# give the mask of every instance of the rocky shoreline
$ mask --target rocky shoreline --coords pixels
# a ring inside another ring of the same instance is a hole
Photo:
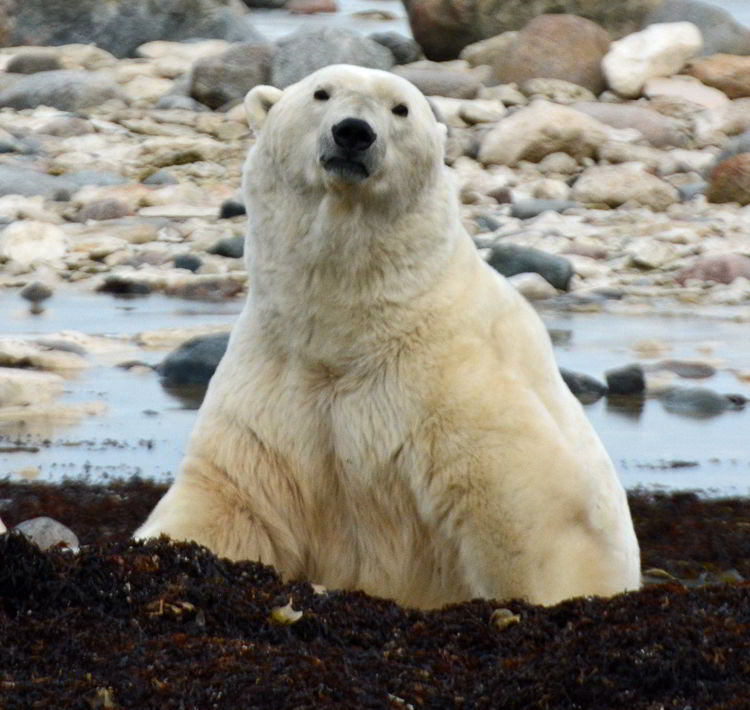
[[[28,301],[31,313],[40,313],[63,292],[103,292],[131,298],[160,292],[176,298],[221,301],[241,298],[247,288],[243,254],[244,208],[237,194],[243,162],[252,140],[240,101],[251,85],[270,81],[282,87],[319,64],[343,61],[390,69],[410,79],[426,93],[449,130],[446,160],[455,174],[466,226],[486,259],[542,310],[625,314],[694,314],[750,322],[750,161],[750,85],[742,84],[747,58],[750,42],[737,24],[700,21],[700,2],[665,3],[655,23],[612,42],[608,25],[572,15],[539,15],[522,27],[463,47],[457,60],[425,61],[415,40],[390,33],[361,36],[343,29],[303,30],[273,43],[253,34],[186,41],[156,40],[106,48],[92,44],[0,47],[0,287]],[[39,339],[0,337],[0,420],[9,421],[58,401],[66,376],[103,360],[139,368],[158,333],[127,340],[66,333]],[[750,362],[733,369],[739,391],[688,393],[687,409],[701,416],[744,405]],[[645,364],[631,394],[657,394],[682,381],[644,343]],[[86,29],[60,10],[61,41]],[[608,392],[608,385],[584,382],[581,398]],[[723,354],[708,348],[696,356],[704,366]],[[689,5],[696,23],[673,22]],[[78,407],[77,417],[95,415],[98,407]],[[15,32],[29,19],[21,13],[15,17]],[[134,17],[129,33],[144,32]],[[180,346],[179,334],[160,341]],[[197,366],[210,376],[212,363]],[[93,30],[92,41],[109,42]],[[165,37],[185,31],[171,26]],[[578,372],[568,382],[582,385]]]

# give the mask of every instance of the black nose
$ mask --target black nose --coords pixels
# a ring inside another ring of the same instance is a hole
[[[371,127],[366,121],[355,118],[346,118],[333,126],[332,132],[335,143],[340,147],[351,152],[363,152],[373,144],[376,138],[376,134]]]

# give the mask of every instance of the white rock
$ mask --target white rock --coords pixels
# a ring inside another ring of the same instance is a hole
[[[677,255],[675,247],[671,244],[655,240],[651,238],[636,238],[631,244],[626,251],[633,266],[644,269],[655,269],[660,267],[675,259]]]
[[[0,534],[7,532],[7,529],[2,520],[1,518],[0,520]]]
[[[617,207],[627,202],[634,202],[655,210],[664,210],[679,199],[677,190],[667,182],[647,172],[637,163],[624,163],[616,166],[597,166],[587,169],[576,182],[571,193],[572,199],[584,203],[605,204],[611,207]]]
[[[500,101],[483,99],[464,100],[459,107],[458,115],[466,124],[471,125],[496,122],[503,118],[507,112],[504,106]]]
[[[0,367],[0,407],[16,405],[29,405],[33,403],[49,402],[64,393],[64,379],[59,375],[47,372],[41,372],[33,370],[8,367]]]
[[[0,233],[0,255],[23,266],[28,266],[38,261],[54,261],[64,256],[68,248],[69,242],[68,237],[62,229],[48,223],[30,220],[14,222]]]
[[[613,43],[602,61],[602,68],[609,87],[621,96],[630,97],[639,96],[646,81],[655,77],[671,76],[679,71],[691,57],[695,56],[701,48],[703,43],[701,32],[694,24],[687,22],[653,24],[638,32],[629,35]]]
[[[59,224],[63,222],[62,216],[44,208],[44,197],[36,196],[6,195],[0,198],[0,215],[15,220],[31,220],[55,224]]]
[[[14,530],[21,533],[42,550],[46,550],[53,547],[61,546],[77,552],[79,545],[78,538],[68,527],[49,517],[37,517],[23,522],[15,526]]]
[[[673,77],[667,78],[659,77],[646,80],[642,92],[644,96],[649,98],[660,97],[676,97],[707,108],[718,108],[730,105],[730,100],[724,92],[712,87],[705,85],[698,81],[687,77]]]
[[[484,136],[478,158],[484,164],[514,165],[521,160],[537,162],[552,153],[563,152],[579,160],[593,155],[597,147],[607,140],[609,130],[598,121],[574,109],[539,100],[503,119]]]
[[[536,300],[540,300],[553,297],[557,294],[557,290],[543,277],[537,273],[527,272],[529,273],[520,273],[508,278],[508,280],[525,298],[531,301]]]

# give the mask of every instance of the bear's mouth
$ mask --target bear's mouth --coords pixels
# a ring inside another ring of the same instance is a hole
[[[369,177],[369,171],[363,162],[338,156],[330,157],[323,157],[321,160],[323,167],[327,172],[347,182],[359,182]]]

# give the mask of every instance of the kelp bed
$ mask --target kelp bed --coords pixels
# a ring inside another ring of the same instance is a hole
[[[133,544],[126,539],[163,492],[163,487],[139,480],[104,486],[0,483],[0,514],[8,526],[37,515],[49,515],[70,526],[81,538],[81,553],[43,553],[15,534],[0,537],[0,710],[23,708],[462,708],[721,709],[750,708],[750,583],[713,583],[720,580],[750,578],[750,499],[708,500],[692,494],[631,494],[631,506],[642,547],[644,568],[656,567],[681,579],[610,599],[575,599],[547,609],[514,602],[476,601],[425,614],[359,593],[316,593],[307,583],[283,584],[271,569],[255,563],[227,563],[195,545]],[[517,618],[502,624],[493,623],[493,612],[502,606]],[[290,603],[302,616],[293,623],[277,611]]]

